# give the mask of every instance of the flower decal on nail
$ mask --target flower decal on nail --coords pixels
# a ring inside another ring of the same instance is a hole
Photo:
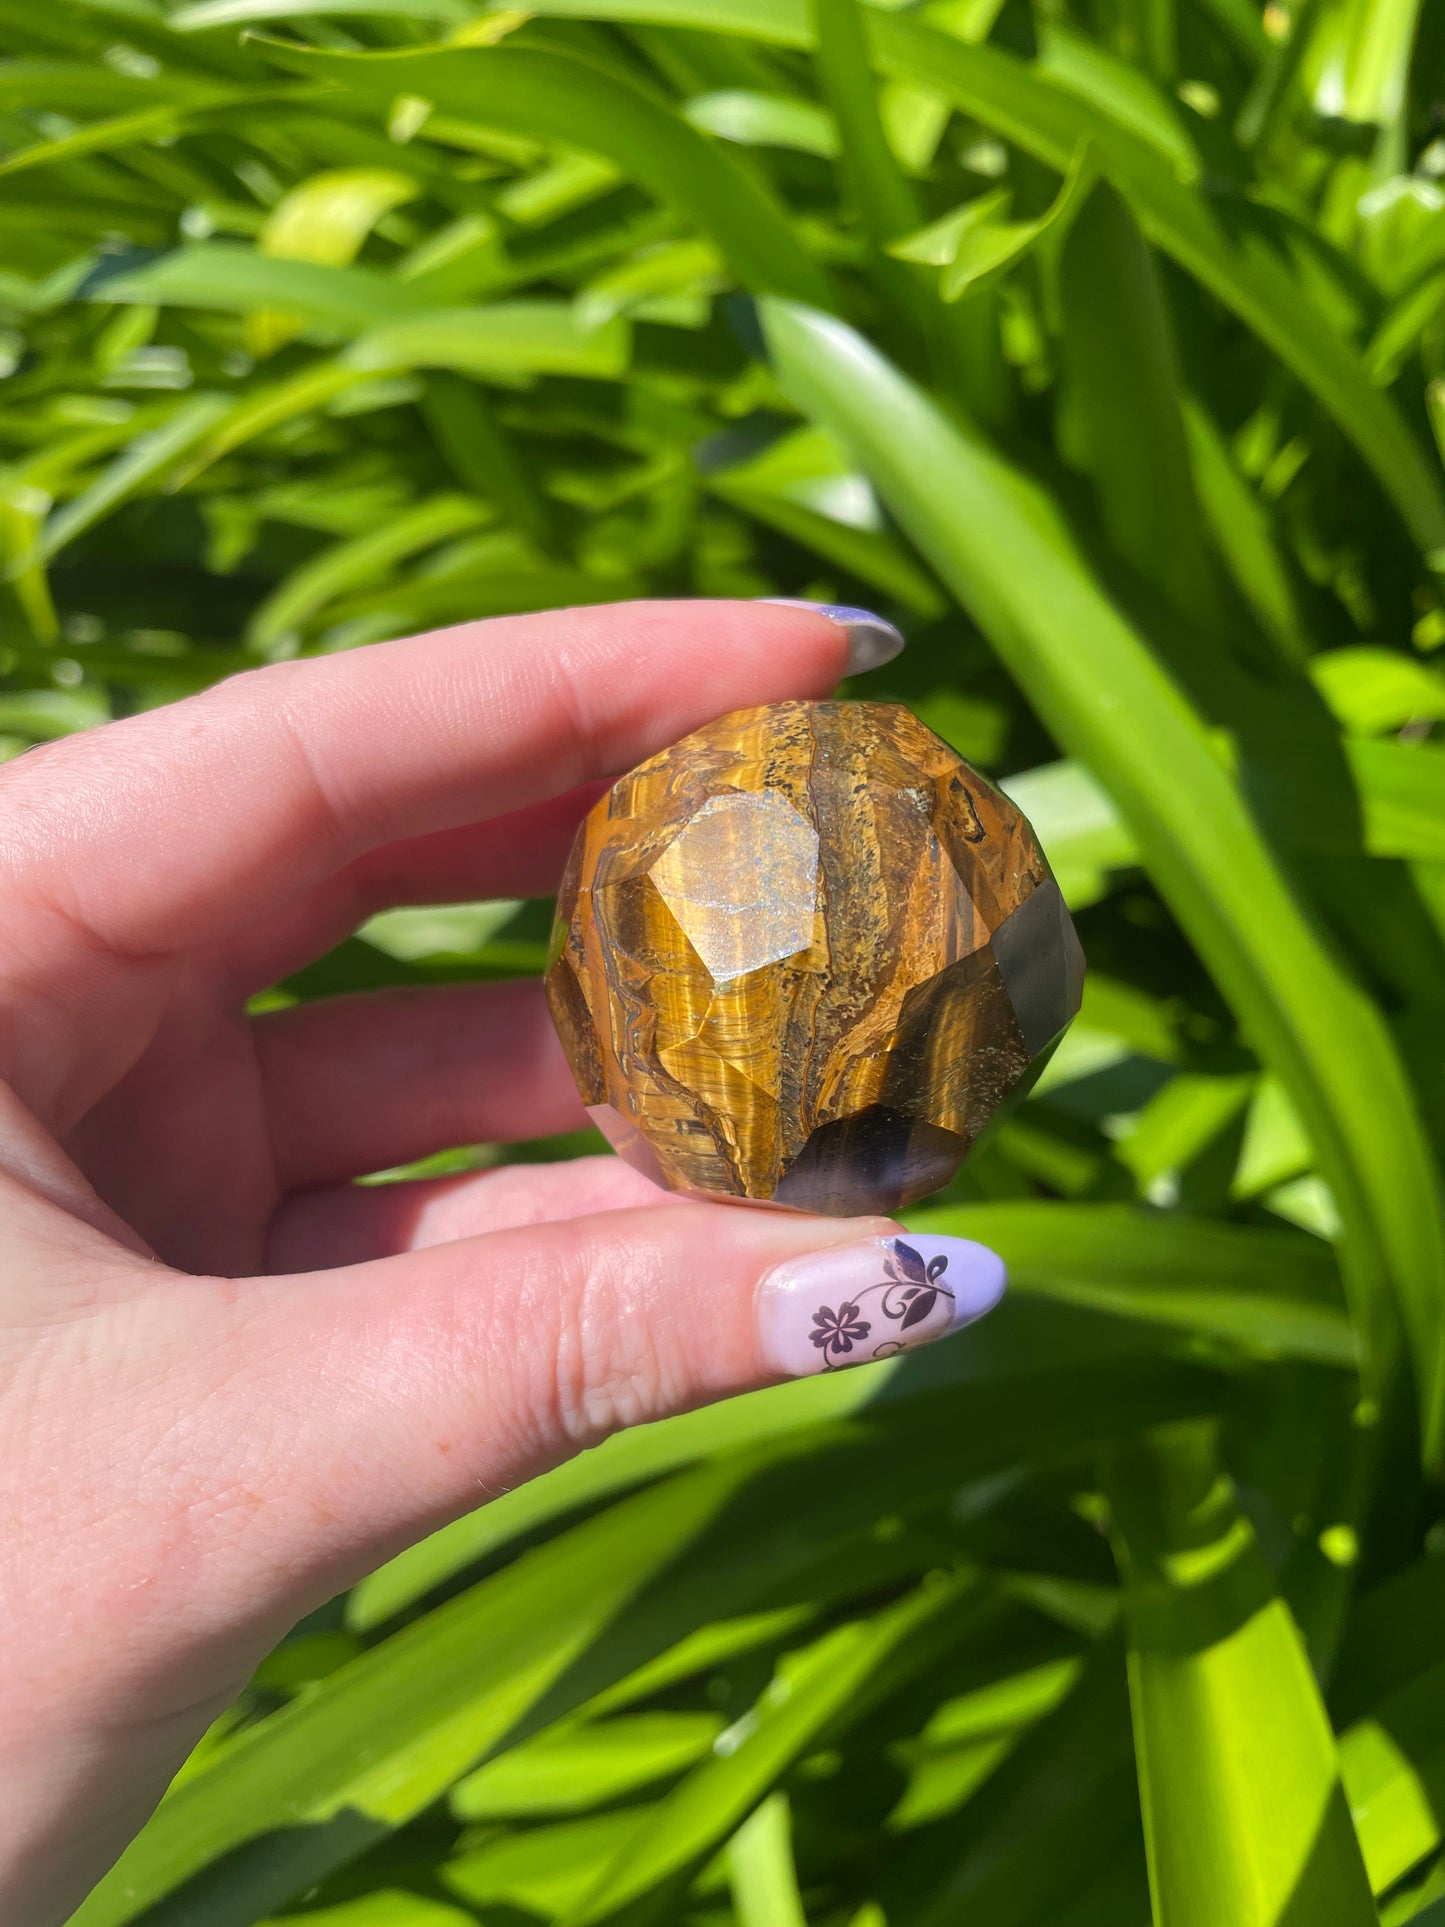
[[[754,1298],[760,1353],[770,1370],[784,1376],[831,1374],[910,1352],[980,1318],[1001,1301],[1007,1276],[999,1255],[973,1240],[921,1231],[840,1243],[784,1260],[761,1278]]]
[[[813,1344],[825,1352],[840,1355],[852,1353],[854,1343],[860,1343],[868,1337],[871,1329],[871,1324],[858,1318],[858,1307],[856,1303],[846,1301],[835,1311],[825,1306],[819,1308],[813,1315],[814,1330],[809,1334]]]
[[[953,1304],[955,1294],[941,1280],[949,1259],[944,1253],[926,1261],[920,1252],[900,1238],[885,1241],[884,1278],[856,1294],[858,1300],[880,1292],[879,1312],[900,1335],[927,1320],[941,1296]],[[824,1371],[839,1369],[833,1361],[849,1355],[871,1335],[872,1323],[861,1318],[857,1300],[848,1300],[836,1309],[821,1305],[814,1313],[810,1341],[824,1353]],[[866,1355],[870,1360],[889,1356],[903,1348],[898,1337],[887,1336]]]

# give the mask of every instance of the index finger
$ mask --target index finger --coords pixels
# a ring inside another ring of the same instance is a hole
[[[508,812],[624,769],[705,721],[738,707],[828,692],[847,668],[849,627],[813,609],[754,602],[701,601],[622,604],[488,620],[324,658],[254,670],[186,701],[90,732],[8,766],[0,780],[4,876],[12,897],[55,910],[90,942],[127,957],[163,955],[224,939],[374,848]]]

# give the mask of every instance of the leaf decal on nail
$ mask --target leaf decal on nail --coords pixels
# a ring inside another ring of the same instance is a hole
[[[922,1256],[918,1251],[900,1239],[893,1239],[892,1250],[902,1275],[910,1280],[920,1283],[926,1282],[928,1278],[928,1269]]]
[[[924,1320],[932,1310],[938,1298],[938,1290],[931,1288],[918,1288],[913,1293],[909,1304],[900,1322],[900,1329],[905,1331]]]

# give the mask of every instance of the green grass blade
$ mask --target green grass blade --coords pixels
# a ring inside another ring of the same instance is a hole
[[[460,1819],[475,1820],[583,1812],[673,1778],[707,1754],[725,1722],[712,1713],[653,1712],[558,1727],[490,1761],[453,1787],[449,1808]]]
[[[20,173],[72,162],[84,157],[154,142],[173,140],[183,133],[194,131],[220,116],[228,116],[238,109],[254,111],[279,98],[275,89],[250,93],[238,92],[229,100],[186,104],[171,102],[90,124],[60,137],[33,144],[0,159],[0,177],[10,177]]]
[[[1391,1694],[1340,1738],[1340,1769],[1372,1884],[1377,1892],[1384,1892],[1441,1844],[1445,1800],[1445,1662],[1439,1662]]]
[[[891,10],[867,9],[868,40],[881,71],[900,81],[944,95],[965,112],[1063,174],[1082,141],[1096,145],[1106,174],[1129,201],[1146,235],[1237,314],[1307,386],[1350,436],[1426,555],[1445,548],[1445,486],[1395,406],[1311,303],[1243,199],[1231,206],[1228,225],[1217,216],[1199,189],[1186,184],[1131,127],[1100,106],[1100,84],[1086,101],[994,47],[972,45]],[[774,0],[763,23],[756,0],[708,0],[705,15],[696,15],[691,0],[543,0],[537,11],[577,18],[645,20],[710,26],[723,32],[765,36],[792,47],[813,44],[808,14],[801,0]],[[1093,70],[1118,68],[1084,43]]]
[[[266,42],[266,51],[278,64],[309,77],[334,81],[350,95],[385,110],[399,93],[420,96],[442,112],[531,137],[556,139],[604,156],[664,204],[673,206],[713,240],[745,285],[831,306],[826,277],[796,242],[779,207],[751,175],[649,91],[615,73],[560,53],[511,47],[368,55],[324,53]]]
[[[247,628],[247,644],[263,653],[284,639],[294,639],[333,599],[385,575],[395,564],[450,537],[478,527],[490,518],[485,506],[462,496],[442,496],[420,502],[402,515],[389,518],[384,525],[328,547],[286,576],[255,611]]]
[[[257,22],[339,14],[356,19],[377,18],[413,19],[441,25],[461,25],[472,16],[464,0],[307,0],[303,10],[291,0],[196,0],[196,4],[184,5],[170,15],[167,24],[173,32],[187,33],[208,31],[223,26],[250,25]]]
[[[738,1927],[807,1927],[792,1854],[790,1817],[787,1796],[777,1792],[763,1802],[730,1840],[726,1857],[729,1880]]]
[[[1264,504],[1241,475],[1224,438],[1204,408],[1191,396],[1183,404],[1192,476],[1218,552],[1266,636],[1274,642],[1284,660],[1298,666],[1308,659],[1311,647],[1298,590]]]
[[[302,365],[295,374],[241,396],[221,412],[179,479],[187,484],[206,467],[250,441],[321,408],[372,377],[369,372],[334,361],[313,360]]]
[[[1211,1427],[1171,1428],[1110,1461],[1106,1476],[1123,1571],[1135,1744],[1156,1923],[1173,1927],[1376,1927],[1377,1918],[1363,1861],[1339,1779],[1331,1733],[1301,1641],[1285,1606],[1272,1593],[1267,1568],[1216,1457]]]
[[[1371,856],[1431,862],[1445,861],[1445,754],[1424,745],[1415,746],[1388,739],[1356,739],[1347,742],[1346,752],[1362,815],[1360,844]],[[1338,850],[1344,846],[1338,829],[1332,834],[1327,820],[1332,813],[1327,798],[1317,796],[1314,809],[1308,791],[1281,792],[1280,821],[1285,831],[1301,849]]]
[[[1350,436],[1425,553],[1445,547],[1445,487],[1391,401],[1371,382],[1361,363],[1312,305],[1243,202],[1233,209],[1228,229],[1199,191],[1177,178],[1154,151],[1115,125],[1103,114],[993,47],[970,47],[896,14],[872,15],[869,35],[879,64],[888,74],[945,92],[957,106],[1062,173],[1083,140],[1095,145],[1103,171],[1129,202],[1146,235],[1239,316],[1319,400]]]
[[[944,612],[945,600],[932,580],[903,546],[882,531],[860,529],[834,520],[782,494],[726,474],[704,476],[708,491],[863,581],[918,616],[935,617]]]
[[[388,323],[357,340],[341,357],[347,366],[377,372],[425,368],[502,377],[545,373],[607,379],[622,376],[628,364],[631,339],[630,323],[621,315],[590,329],[579,322],[574,304],[566,301],[519,300],[498,302],[486,307],[449,309]]]
[[[1420,0],[1374,0],[1370,6],[1353,8],[1344,82],[1343,114],[1349,119],[1390,130],[1401,114],[1421,8]]]
[[[928,1927],[980,1920],[992,1927],[1043,1927],[1106,1866],[1127,1864],[1139,1849],[1139,1824],[1133,1789],[1127,1696],[1121,1647],[1108,1635],[1097,1639],[1076,1684],[962,1805],[919,1833],[880,1882],[879,1897],[887,1919]],[[1139,1917],[1124,1913],[1111,1927],[1132,1927]]]
[[[68,544],[142,490],[157,482],[206,437],[227,413],[229,405],[223,394],[199,394],[181,403],[164,423],[149,429],[135,439],[88,487],[52,513],[46,524],[40,546],[44,558],[53,558]]]
[[[544,17],[583,19],[678,27],[742,36],[793,48],[809,46],[812,39],[809,0],[537,0],[527,11]]]
[[[84,292],[97,301],[154,304],[246,314],[268,307],[281,308],[321,327],[347,335],[358,334],[382,322],[428,312],[437,305],[426,292],[368,268],[269,257],[252,248],[224,242],[210,242],[182,248],[133,269],[120,264]]]
[[[57,114],[121,113],[169,100],[184,105],[235,99],[235,91],[197,77],[174,73],[159,73],[142,76],[118,72],[99,63],[91,65],[73,61],[7,58],[0,68],[0,109],[40,109]]]
[[[59,640],[60,627],[47,577],[42,543],[51,498],[46,491],[18,477],[0,475],[0,600],[11,603],[25,634],[35,643],[45,647]]]
[[[74,1920],[73,1927],[122,1927],[157,1905],[175,1905],[172,1927],[204,1899],[208,1927],[246,1927],[419,1814],[482,1758],[565,1717],[669,1646],[715,1621],[759,1609],[831,1550],[844,1558],[871,1542],[875,1520],[929,1503],[958,1483],[1073,1447],[1104,1443],[1133,1428],[1211,1406],[1219,1393],[1212,1379],[1152,1360],[1147,1370],[1095,1368],[1086,1384],[1057,1372],[1048,1392],[1024,1375],[979,1388],[966,1405],[947,1390],[925,1391],[862,1419],[843,1420],[699,1466],[609,1508],[504,1568],[333,1673],[307,1695],[241,1735],[176,1791]]]
[[[418,195],[419,187],[415,179],[392,168],[362,166],[323,170],[298,183],[269,213],[257,237],[258,252],[266,257],[343,266],[351,264],[382,218]],[[248,351],[258,357],[272,354],[301,330],[298,319],[283,312],[258,311],[249,316],[245,339]]]
[[[1257,1047],[1281,1077],[1309,1131],[1347,1226],[1342,1262],[1377,1383],[1392,1355],[1392,1287],[1412,1345],[1427,1457],[1437,1464],[1445,1445],[1445,1238],[1436,1173],[1408,1080],[1382,1016],[1319,936],[1278,868],[1199,719],[1154,659],[1146,643],[1094,583],[1058,511],[1040,486],[949,421],[854,332],[830,318],[773,299],[762,304],[764,328],[780,378],[800,407],[851,449],[902,526],[990,637],[1060,743],[1087,763],[1114,796],[1160,886]]]
[[[468,1920],[554,1921],[572,1907],[595,1881],[600,1871],[646,1819],[649,1808],[635,1805],[551,1825],[495,1834],[475,1845],[465,1844],[437,1870],[441,1883],[477,1910]]]
[[[933,1662],[940,1651],[982,1622],[997,1606],[971,1572],[921,1587],[870,1620],[855,1621],[829,1634],[791,1662],[742,1723],[734,1746],[720,1746],[663,1799],[646,1826],[631,1838],[596,1887],[567,1919],[568,1927],[594,1927],[651,1898],[674,1893],[824,1731],[844,1730],[874,1702],[882,1688]]]
[[[1063,351],[1070,381],[1068,416],[1095,487],[1102,521],[1114,547],[1186,617],[1217,632],[1223,627],[1223,607],[1214,570],[1204,544],[1182,413],[1176,353],[1157,269],[1122,199],[1105,181],[1095,186],[1067,229],[1060,248],[1058,275]]]
[[[744,146],[777,147],[834,159],[840,148],[839,130],[826,111],[810,102],[743,89],[727,89],[696,96],[684,106],[684,118],[695,128]]]
[[[813,19],[816,39],[815,66],[822,93],[831,107],[840,133],[842,170],[865,231],[876,247],[881,247],[919,224],[919,212],[914,192],[902,174],[885,135],[878,104],[877,85],[868,62],[866,45],[856,0],[813,0]]]
[[[1111,123],[1156,150],[1177,178],[1195,183],[1203,172],[1201,156],[1188,119],[1177,102],[1136,62],[1121,57],[1091,36],[1056,18],[1040,22],[1038,70],[1078,99],[1089,103]]]
[[[261,1849],[233,1866],[209,1918],[237,1926],[298,1892],[434,1799],[506,1731],[600,1630],[633,1600],[712,1517],[737,1473],[716,1471],[642,1496],[460,1598],[331,1676],[311,1699],[297,1702],[241,1738],[205,1772],[184,1783],[75,1918],[75,1927],[105,1927],[134,1919],[149,1906],[254,1840]],[[267,1854],[265,1834],[289,1826],[301,1829],[301,1840]],[[489,1663],[479,1678],[473,1660],[482,1649]]]
[[[1358,826],[1349,810],[1342,813],[1327,784],[1274,783],[1270,788],[1271,823],[1294,849],[1322,854],[1357,854],[1424,862],[1445,862],[1445,756],[1433,748],[1384,739],[1351,738],[1343,746],[1359,807]],[[1105,791],[1081,764],[1058,762],[1008,778],[1003,786],[1030,818],[1069,901],[1091,902],[1104,892],[1099,873],[1139,862],[1138,844]]]
[[[1291,10],[1286,36],[1261,65],[1240,109],[1235,125],[1236,137],[1244,148],[1267,150],[1294,107],[1297,80],[1321,16],[1328,12],[1329,0],[1303,0]]]
[[[1182,1214],[1153,1213],[1110,1205],[1019,1203],[918,1210],[908,1215],[914,1229],[972,1238],[998,1251],[1008,1263],[1011,1290],[1223,1339],[1269,1355],[1295,1356],[1350,1369],[1359,1363],[1357,1341],[1338,1297],[1338,1278],[1327,1246],[1291,1234],[1227,1226]]]

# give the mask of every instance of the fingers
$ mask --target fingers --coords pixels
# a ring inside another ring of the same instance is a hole
[[[584,1128],[588,1120],[550,1019],[539,979],[488,984],[400,990],[324,1000],[261,1017],[253,1027],[267,1125],[279,1186],[289,1192],[395,1166],[456,1145],[544,1136]]]
[[[678,1204],[626,1210],[504,1230],[341,1270],[258,1284],[248,1299],[244,1340],[268,1381],[255,1407],[270,1414],[268,1443],[254,1462],[271,1466],[263,1494],[273,1503],[265,1558],[306,1562],[312,1583],[331,1591],[420,1533],[539,1472],[614,1429],[753,1385],[770,1376],[758,1342],[751,1304],[761,1277],[783,1257],[887,1230],[882,1221],[845,1224],[717,1205]],[[309,1522],[307,1545],[294,1545],[297,1513]]]
[[[354,864],[345,876],[367,911],[404,904],[427,904],[468,898],[483,899],[526,898],[550,895],[556,887],[580,819],[609,785],[601,778],[531,806],[488,821],[381,846]]]
[[[300,1575],[293,1608],[315,1603],[418,1534],[610,1433],[784,1376],[818,1371],[925,1343],[988,1309],[1003,1287],[1000,1261],[965,1240],[916,1238],[900,1248],[886,1219],[822,1220],[785,1212],[695,1203],[624,1209],[496,1232],[337,1271],[253,1283],[236,1301],[237,1337],[250,1361],[240,1393],[252,1439],[248,1491],[257,1497],[249,1557]]]
[[[333,656],[254,670],[186,701],[62,742],[6,768],[0,792],[6,827],[2,870],[12,890],[58,911],[100,944],[126,955],[167,953],[223,939],[296,894],[388,844],[505,814],[620,770],[730,707],[828,690],[843,672],[848,645],[845,629],[816,612],[750,603],[628,604],[493,620]]]
[[[341,1270],[238,1282],[182,1277],[156,1266],[119,1313],[77,1291],[38,1329],[35,1387],[15,1439],[14,1489],[24,1500],[16,1545],[35,1535],[75,1548],[80,1564],[44,1565],[21,1624],[57,1630],[60,1656],[42,1683],[58,1702],[83,1703],[86,1653],[107,1652],[106,1717],[123,1718],[178,1704],[214,1690],[219,1651],[240,1679],[289,1624],[406,1543],[626,1419],[655,1415],[771,1376],[757,1338],[752,1306],[760,1278],[781,1259],[887,1227],[811,1220],[791,1214],[682,1203],[508,1229]],[[117,1254],[130,1276],[145,1270],[140,1260]],[[69,1270],[82,1282],[95,1264]]]
[[[558,884],[578,823],[608,785],[600,780],[492,820],[381,846],[265,920],[217,946],[216,960],[239,994],[247,996],[284,978],[333,947],[374,913],[395,907],[465,901],[538,898],[552,894]]]
[[[334,1185],[300,1193],[284,1201],[272,1223],[268,1245],[268,1269],[273,1273],[295,1273],[356,1264],[504,1229],[569,1219],[600,1212],[678,1202],[617,1156],[603,1154],[554,1164],[517,1164],[445,1178],[368,1186]]]
[[[0,770],[0,1073],[36,1113],[63,1134],[123,1075],[144,1048],[192,954],[212,959],[375,851],[525,809],[623,769],[709,718],[739,706],[828,691],[845,670],[848,629],[815,611],[747,602],[622,604],[478,623],[345,654],[255,670],[194,698],[53,744]]]

